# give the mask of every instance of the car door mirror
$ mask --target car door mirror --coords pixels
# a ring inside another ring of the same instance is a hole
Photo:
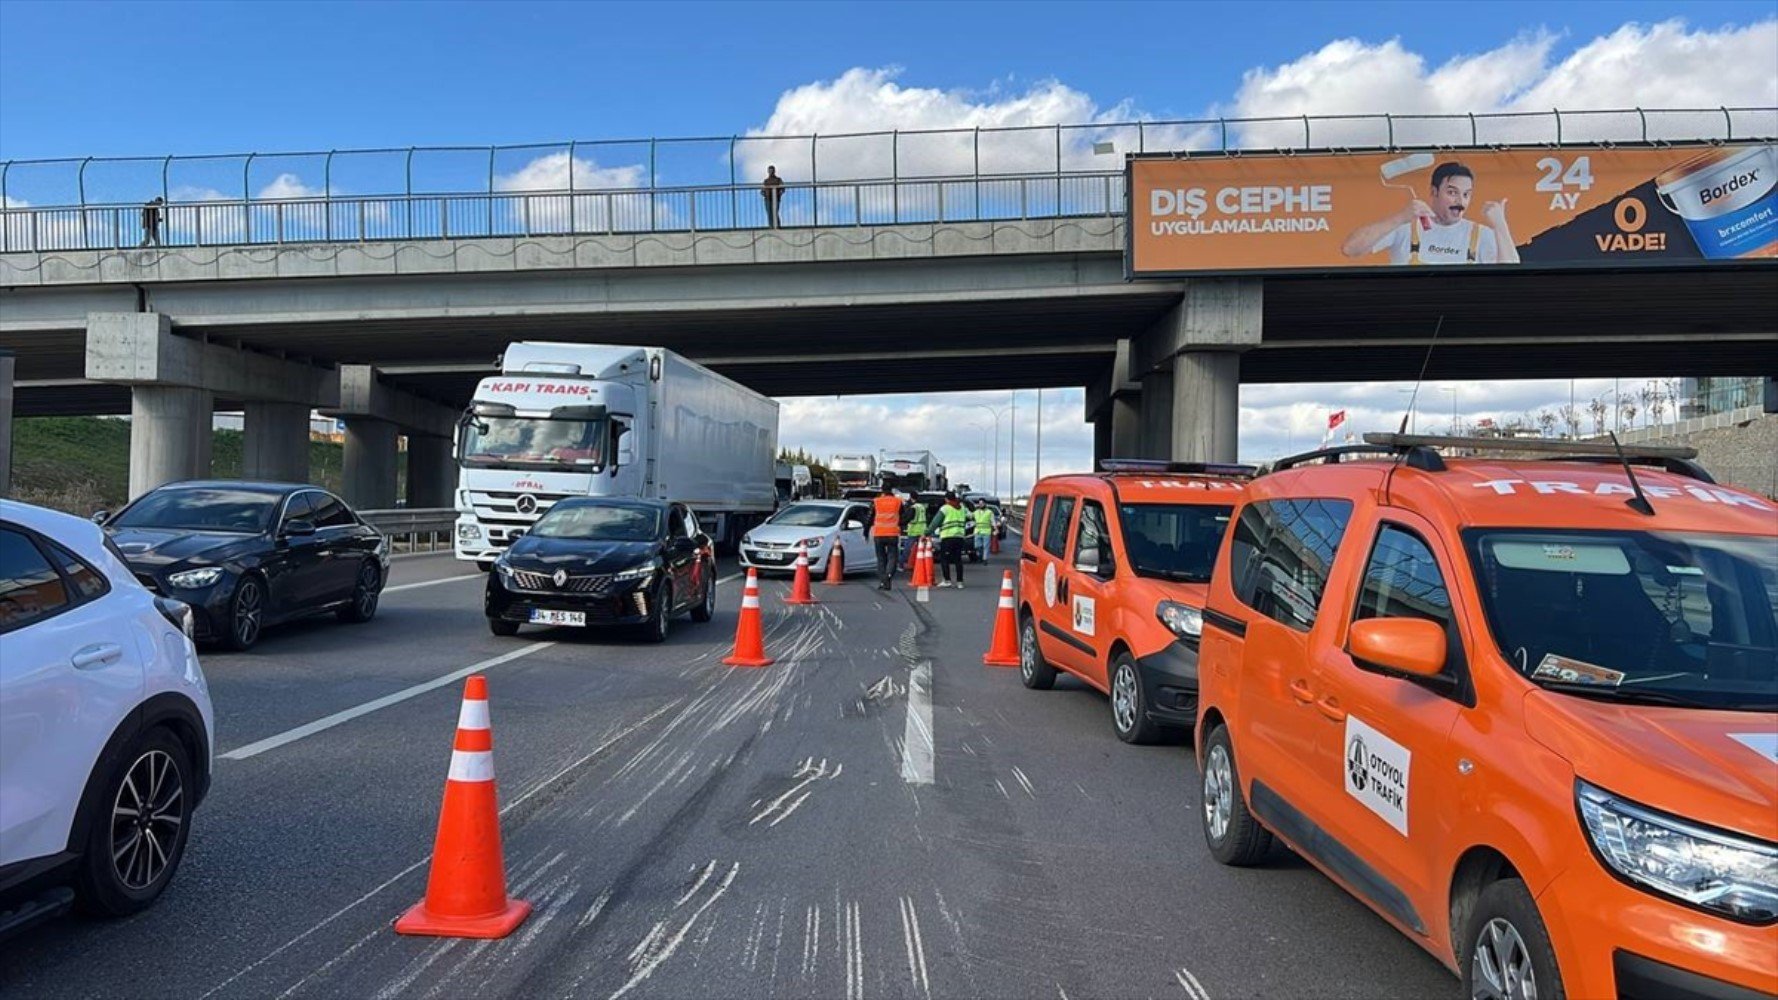
[[[108,510],[100,510],[92,514],[90,519],[94,524],[103,525],[109,519],[110,513]]]
[[[1445,669],[1447,656],[1445,631],[1438,623],[1422,619],[1394,617],[1365,619],[1352,623],[1347,644],[1347,652],[1359,666],[1421,678],[1438,677]]]
[[[303,537],[315,534],[316,528],[313,522],[303,519],[296,519],[286,522],[281,532],[282,537]]]
[[[856,520],[849,520],[845,522],[845,530],[850,531],[864,531],[865,525],[862,521]]]

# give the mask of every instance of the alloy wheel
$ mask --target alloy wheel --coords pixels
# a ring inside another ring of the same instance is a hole
[[[375,568],[367,563],[360,570],[357,587],[354,597],[355,610],[360,617],[368,618],[373,615],[378,604],[379,594],[377,587],[378,574]]]
[[[1210,748],[1204,772],[1202,796],[1207,826],[1212,839],[1220,842],[1227,833],[1231,819],[1233,802],[1233,780],[1232,769],[1227,752],[1221,744]]]
[[[236,639],[242,647],[249,646],[256,640],[261,627],[263,611],[263,598],[258,584],[252,577],[242,581],[235,603],[233,627]]]
[[[166,752],[157,749],[146,752],[132,764],[118,790],[111,818],[111,852],[113,867],[120,882],[131,890],[140,891],[150,887],[162,876],[174,855],[182,824],[183,789],[177,765]]]
[[[1137,682],[1134,669],[1129,663],[1123,663],[1118,666],[1114,679],[1112,696],[1114,717],[1119,732],[1129,732],[1136,725],[1136,714],[1138,710]]]
[[[1474,945],[1472,958],[1474,1000],[1535,1000],[1538,994],[1535,974],[1529,949],[1516,928],[1507,920],[1495,916],[1483,927]]]
[[[1035,670],[1037,654],[1037,644],[1035,632],[1028,624],[1020,632],[1020,668],[1022,677],[1028,682],[1032,679]]]

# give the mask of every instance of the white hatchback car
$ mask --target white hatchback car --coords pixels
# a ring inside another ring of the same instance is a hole
[[[190,610],[178,602],[156,597],[138,583],[96,524],[16,502],[0,501],[0,935],[75,903],[100,916],[130,914],[151,905],[173,877],[188,839],[191,814],[208,789],[211,775],[213,719],[210,698],[190,635]]]

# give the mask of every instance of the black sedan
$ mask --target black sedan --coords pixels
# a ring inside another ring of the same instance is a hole
[[[171,483],[145,494],[117,513],[96,516],[137,578],[154,593],[179,599],[193,607],[196,637],[241,651],[256,644],[264,627],[297,618],[332,611],[344,622],[366,622],[374,616],[387,575],[389,547],[383,535],[361,521],[343,501],[323,490],[306,485],[229,481]]]
[[[672,617],[688,611],[693,621],[706,623],[713,617],[716,595],[716,570],[713,541],[700,531],[695,516],[680,503],[608,498],[578,498],[559,501],[497,560],[488,581],[484,608],[493,634],[511,637],[525,624],[578,627],[641,626],[649,641],[665,641]]]

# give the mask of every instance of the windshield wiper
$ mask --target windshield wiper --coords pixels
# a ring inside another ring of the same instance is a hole
[[[1208,583],[1209,577],[1204,574],[1187,570],[1152,567],[1137,567],[1137,573],[1157,576],[1165,579],[1186,582]]]
[[[1661,691],[1638,687],[1630,688],[1556,680],[1534,678],[1533,681],[1546,689],[1606,700],[1694,708],[1713,708],[1718,707],[1693,699]]]

